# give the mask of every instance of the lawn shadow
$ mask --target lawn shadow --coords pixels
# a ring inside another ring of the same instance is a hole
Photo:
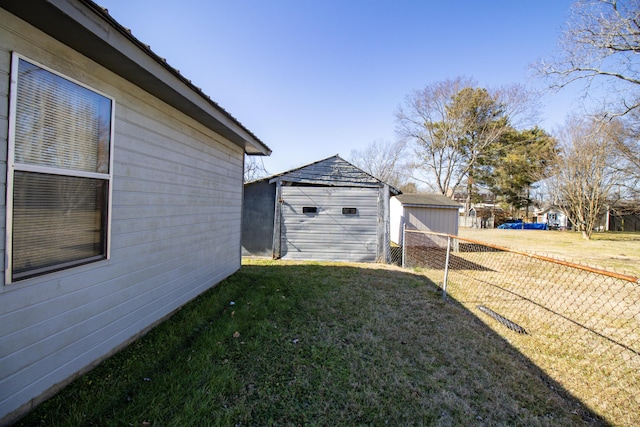
[[[264,265],[243,265],[242,272],[257,277],[275,274],[290,278],[292,287],[317,285],[325,289],[319,299],[300,301],[301,307],[310,317],[316,335],[300,338],[300,342],[330,347],[362,362],[343,365],[332,360],[335,369],[347,370],[350,384],[371,384],[365,393],[373,410],[384,415],[388,409],[380,402],[395,401],[410,409],[414,417],[390,416],[397,422],[460,425],[609,425],[606,421],[569,392],[510,344],[505,337],[518,333],[505,327],[503,337],[498,334],[473,313],[452,298],[443,299],[440,288],[424,276],[396,268],[384,268],[378,265],[347,265],[332,263],[303,264],[274,261]],[[349,420],[375,422],[381,419],[367,417]],[[326,398],[331,401],[333,393],[327,392]]]
[[[444,270],[447,260],[447,249],[435,246],[413,246],[406,252],[405,265],[408,268],[418,267],[423,268]],[[449,253],[449,270],[493,271],[492,269],[459,256],[454,253]],[[478,249],[477,247],[473,248],[461,244],[459,252],[493,252],[499,252],[499,250],[488,247]]]

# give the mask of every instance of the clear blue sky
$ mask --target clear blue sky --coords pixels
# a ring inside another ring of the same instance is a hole
[[[362,149],[375,140],[395,140],[394,112],[406,95],[431,83],[461,76],[475,79],[483,88],[512,84],[527,84],[531,79],[530,64],[554,52],[562,26],[568,15],[572,0],[462,0],[458,1],[412,0],[96,0],[120,23],[150,47],[241,122],[273,150],[273,154],[263,160],[269,173],[278,173],[337,154],[348,159],[352,149]],[[562,122],[572,107],[576,92],[546,97],[542,126],[549,131]]]

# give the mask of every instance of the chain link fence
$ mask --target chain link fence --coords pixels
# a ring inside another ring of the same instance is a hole
[[[406,268],[416,268],[441,287],[445,296],[455,299],[484,321],[567,390],[615,425],[640,425],[640,286],[636,277],[618,274],[453,236],[427,232],[406,230],[403,239],[404,245],[391,248],[391,261]]]

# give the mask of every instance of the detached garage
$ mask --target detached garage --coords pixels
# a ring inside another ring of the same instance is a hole
[[[449,234],[454,235],[458,235],[458,223],[460,204],[449,198],[443,195],[431,194],[402,194],[391,198],[390,204],[391,228],[391,241],[401,246],[403,243],[403,231],[404,227],[411,230],[422,230]]]
[[[337,155],[287,172],[245,184],[243,215],[243,255],[270,256],[274,258],[293,259],[351,261],[362,262],[385,261],[389,242],[389,197],[398,194],[398,190],[368,174]]]

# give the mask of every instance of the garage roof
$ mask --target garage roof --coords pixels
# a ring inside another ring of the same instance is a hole
[[[345,160],[338,155],[331,157],[291,170],[265,178],[271,183],[276,182],[285,182],[294,185],[302,185],[300,184],[351,187],[382,187],[387,184]],[[393,186],[389,186],[391,195],[399,194],[401,192]]]
[[[427,207],[434,207],[458,209],[462,207],[460,204],[445,196],[440,194],[403,194],[395,196],[404,206]]]

